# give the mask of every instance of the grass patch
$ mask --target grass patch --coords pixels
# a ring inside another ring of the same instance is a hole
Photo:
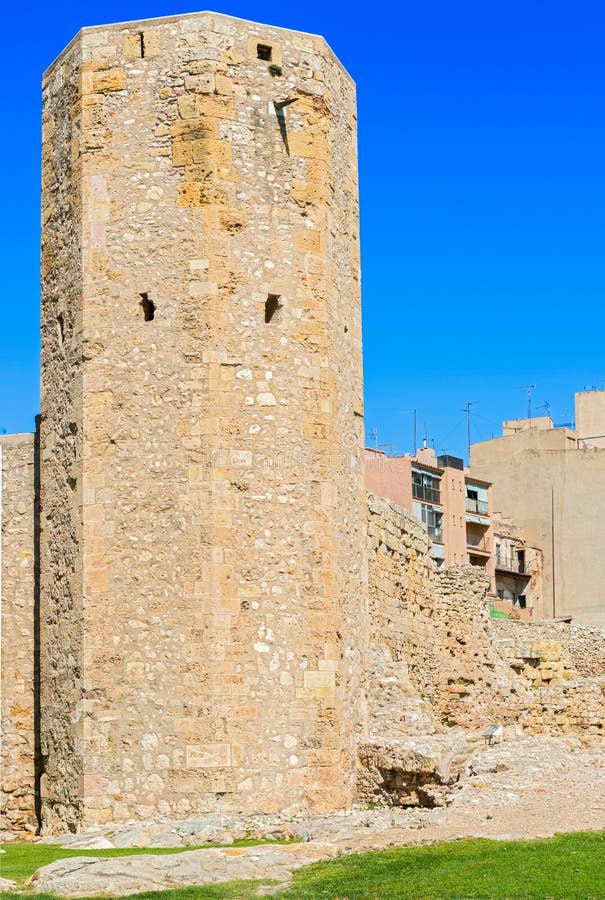
[[[573,900],[605,900],[605,831],[561,835],[548,840],[504,842],[485,840],[466,840],[420,847],[409,847],[350,856],[300,869],[294,875],[290,889],[273,895],[274,900],[421,900]],[[253,900],[259,882],[239,882],[134,895],[129,900]],[[136,853],[183,852],[172,850],[61,851],[53,846],[37,844],[27,848],[53,852],[55,858],[65,855],[115,856]],[[2,899],[57,900],[49,895],[6,892]],[[39,857],[33,865],[34,869],[48,861]],[[3,868],[8,853],[2,859],[3,875],[11,877]]]
[[[522,842],[501,842],[486,840],[467,840],[421,847],[404,848],[353,856],[307,867],[294,874],[291,890],[278,894],[279,900],[307,900],[319,898],[349,898],[359,900],[453,900],[476,898],[483,900],[593,900],[605,897],[605,832],[589,832],[556,836],[552,839]]]

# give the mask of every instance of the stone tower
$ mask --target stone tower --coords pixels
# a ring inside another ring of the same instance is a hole
[[[83,29],[44,77],[43,159],[41,509],[41,792],[45,828],[52,829],[211,811],[330,810],[349,806],[353,793],[356,729],[364,722],[363,671],[367,630],[356,130],[354,85],[322,38],[206,13]]]

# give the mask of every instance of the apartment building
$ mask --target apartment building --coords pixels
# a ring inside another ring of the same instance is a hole
[[[517,524],[494,513],[493,517],[495,586],[497,599],[494,605],[498,610],[519,619],[528,620],[535,618],[542,609],[542,552],[539,548],[529,545],[521,529]]]
[[[542,591],[536,615],[545,618],[569,618],[588,625],[605,627],[605,503],[605,391],[594,390],[575,394],[576,416],[575,428],[555,428],[551,419],[546,417],[504,422],[502,437],[471,445],[471,470],[493,484],[493,507],[498,514],[512,520],[520,527],[529,545],[543,552]]]
[[[468,564],[483,568],[490,578],[491,592],[495,597],[495,576],[493,546],[493,531],[489,482],[465,471],[462,459],[452,456],[437,456],[431,448],[423,447],[413,456],[387,456],[382,450],[366,448],[366,486],[369,491],[389,499],[413,513],[426,527],[433,544],[432,556],[438,566]]]

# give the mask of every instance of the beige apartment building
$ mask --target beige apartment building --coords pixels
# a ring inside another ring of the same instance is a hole
[[[518,619],[531,620],[542,615],[543,606],[542,597],[542,552],[539,548],[529,545],[521,528],[511,520],[494,514],[493,519],[495,584],[497,599],[494,605],[499,611]]]
[[[576,393],[576,428],[554,428],[551,419],[546,417],[504,422],[502,437],[475,444],[471,447],[471,470],[482,478],[492,482],[493,506],[496,513],[510,518],[520,526],[529,544],[543,551],[543,576],[541,609],[536,612],[546,618],[572,617],[577,622],[605,627],[605,540],[603,526],[605,514],[605,390]]]
[[[368,490],[380,496],[386,497],[414,514],[426,527],[433,544],[432,556],[438,566],[468,564],[482,568],[490,576],[491,592],[495,597],[495,577],[493,547],[493,531],[489,482],[465,471],[462,459],[451,456],[437,456],[432,448],[425,447],[418,450],[415,456],[388,456],[381,450],[366,448],[366,485]]]

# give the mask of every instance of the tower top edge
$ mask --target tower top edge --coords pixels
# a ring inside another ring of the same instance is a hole
[[[47,76],[79,40],[90,34],[98,32],[138,28],[181,22],[185,20],[195,20],[205,16],[209,16],[229,22],[238,23],[242,26],[251,26],[312,39],[320,42],[332,56],[347,77],[355,85],[354,79],[329,44],[323,35],[266,23],[259,22],[209,10],[178,14],[168,16],[137,19],[82,27],[43,72],[43,77]]]

